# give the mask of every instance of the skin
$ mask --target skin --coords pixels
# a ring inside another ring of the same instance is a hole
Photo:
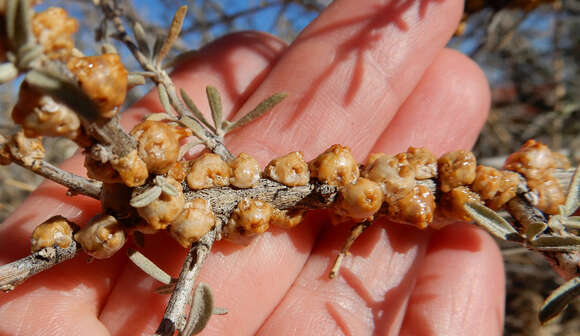
[[[263,166],[272,158],[301,149],[308,161],[336,142],[349,146],[361,162],[371,152],[397,153],[411,146],[425,146],[438,155],[450,150],[471,148],[489,109],[489,87],[480,69],[466,57],[444,48],[461,15],[463,1],[457,0],[383,2],[343,0],[334,3],[289,46],[271,36],[253,32],[242,32],[222,38],[203,48],[198,56],[181,65],[173,75],[178,87],[184,87],[203,111],[209,111],[204,92],[205,85],[214,85],[222,94],[224,109],[233,120],[251,109],[261,100],[277,91],[290,94],[274,111],[228,137],[228,145],[233,153],[251,153]],[[229,315],[212,318],[204,335],[319,335],[398,335],[500,335],[503,323],[504,287],[502,263],[498,249],[488,235],[468,223],[456,223],[436,232],[377,220],[354,245],[337,279],[329,280],[327,274],[348,233],[349,225],[332,226],[326,213],[318,211],[310,214],[302,224],[291,231],[271,230],[244,248],[218,241],[200,276],[213,288],[216,305],[229,308]],[[10,294],[0,294],[0,335],[107,335],[130,335],[153,334],[162,316],[168,297],[151,293],[159,285],[127,261],[124,251],[109,259],[89,263],[81,256],[30,279]],[[0,265],[28,255],[30,233],[36,225],[52,215],[61,214],[78,223],[85,223],[100,210],[96,201],[83,197],[67,198],[63,188],[46,181],[0,226]],[[147,237],[144,253],[172,275],[177,275],[186,252],[165,233]],[[123,124],[130,130],[145,114],[162,110],[153,92],[123,115]],[[62,164],[65,169],[84,175],[81,158],[77,156]]]

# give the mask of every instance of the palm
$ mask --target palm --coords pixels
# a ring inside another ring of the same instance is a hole
[[[223,38],[205,47],[199,56],[180,67],[174,76],[177,86],[184,87],[197,102],[204,102],[203,87],[211,84],[223,92],[224,110],[243,111],[274,92],[286,92],[290,96],[273,112],[232,135],[228,140],[231,151],[252,153],[263,165],[273,157],[300,149],[308,160],[333,143],[347,144],[361,161],[371,152],[398,152],[410,145],[427,147],[437,154],[456,148],[470,148],[488,111],[488,87],[479,69],[463,56],[443,48],[460,15],[462,1],[449,0],[441,2],[393,1],[387,5],[347,0],[336,2],[289,47],[272,37],[249,32]],[[503,315],[503,273],[498,250],[488,236],[466,224],[457,224],[435,233],[378,221],[355,244],[337,279],[328,281],[327,275],[333,259],[347,234],[348,226],[330,226],[324,212],[311,213],[299,227],[287,232],[272,230],[244,249],[225,242],[218,242],[202,271],[201,280],[210,283],[219,306],[228,307],[230,314],[213,318],[206,334],[371,334],[500,334]],[[11,294],[0,296],[0,334],[36,334],[41,328],[45,334],[132,334],[153,333],[162,317],[167,297],[151,293],[159,284],[141,272],[121,252],[113,258],[88,264],[81,257],[32,278]],[[57,213],[83,224],[100,209],[97,203],[85,198],[66,198],[64,189],[46,182],[3,224],[0,233],[0,263],[6,263],[27,254],[29,234],[35,225]],[[174,275],[178,274],[185,251],[164,234],[148,238],[143,253]],[[146,113],[162,110],[152,93],[124,115],[125,126],[131,127]],[[81,172],[83,167],[78,156],[65,163],[65,169]]]

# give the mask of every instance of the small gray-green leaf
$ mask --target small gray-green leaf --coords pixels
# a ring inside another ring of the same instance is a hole
[[[179,150],[178,159],[179,160],[183,159],[184,156],[194,147],[201,144],[202,142],[195,140],[191,140],[182,145]]]
[[[539,321],[543,324],[561,313],[568,304],[580,294],[580,277],[577,277],[570,280],[556,289],[545,301],[540,310],[539,315]]]
[[[133,197],[130,201],[130,206],[137,208],[144,207],[148,205],[157,199],[161,195],[162,191],[161,187],[156,185],[149,188],[145,191]]]
[[[179,119],[180,123],[189,128],[192,130],[193,134],[201,140],[205,140],[205,133],[203,128],[199,123],[198,121],[192,118],[187,116],[184,116]]]
[[[42,55],[44,51],[42,46],[37,45],[33,44],[29,44],[24,47],[20,48],[18,52],[18,67],[25,69],[29,68],[32,63]]]
[[[531,247],[537,250],[544,251],[564,252],[575,251],[580,251],[580,237],[574,236],[568,236],[564,237],[560,236],[541,236],[531,241]]]
[[[36,87],[43,89],[50,90],[54,90],[60,88],[61,83],[58,79],[38,71],[33,70],[27,73],[26,77],[26,81],[30,84]]]
[[[473,202],[464,204],[465,211],[470,215],[472,219],[484,228],[491,234],[498,238],[505,240],[518,241],[522,241],[523,237],[501,216],[491,209],[479,203]]]
[[[213,305],[213,295],[210,288],[207,284],[200,282],[195,290],[192,304],[187,323],[183,333],[185,335],[193,335],[197,334],[203,330],[209,321],[213,313],[214,308]]]
[[[221,307],[214,307],[213,310],[212,314],[215,315],[224,315],[228,314],[228,309]]]
[[[165,177],[159,175],[155,177],[155,183],[161,188],[162,192],[170,196],[174,197],[178,195],[178,191],[176,187],[170,183],[169,182]]]
[[[171,114],[172,110],[167,90],[163,84],[159,84],[157,87],[160,100],[160,102],[166,113]]]
[[[130,260],[138,267],[153,278],[162,283],[167,285],[171,283],[171,276],[164,271],[149,259],[139,252],[133,249],[129,248],[127,252]]]
[[[118,54],[118,50],[117,49],[113,44],[109,43],[103,43],[101,47],[101,53],[104,54]]]
[[[14,79],[18,76],[18,70],[14,65],[14,64],[7,62],[8,63],[4,63],[0,64],[0,84],[3,84],[10,81]]]
[[[181,96],[184,102],[188,108],[197,119],[207,127],[214,132],[215,132],[215,128],[207,121],[201,112],[197,107],[193,101],[183,89],[181,87],[180,92]]]
[[[12,46],[21,46],[27,44],[31,39],[31,12],[30,5],[28,0],[7,0],[5,9],[6,11],[6,27],[7,35]]]
[[[6,0],[5,8],[6,26],[6,32],[9,39],[12,45],[17,45],[15,43],[17,12],[21,1],[17,0]]]
[[[221,97],[217,89],[211,86],[206,87],[206,92],[208,99],[211,111],[215,129],[217,130],[221,129],[222,115],[222,111],[223,109],[222,104]]]
[[[580,206],[580,166],[575,171],[574,175],[569,186],[568,192],[565,203],[563,208],[565,212],[561,214],[564,216],[569,216],[573,214]]]
[[[526,231],[526,236],[528,240],[534,240],[538,234],[539,234],[544,231],[547,227],[548,226],[545,222],[541,221],[534,221],[532,222],[527,224]]]
[[[578,229],[580,229],[580,216],[569,216],[571,217],[567,217],[562,220],[563,225],[567,228]]]
[[[234,122],[226,129],[225,128],[226,133],[233,130],[243,126],[254,120],[272,109],[288,95],[284,93],[278,93],[269,97],[260,103],[258,106],[238,120]]]
[[[140,74],[134,73],[129,73],[128,76],[127,82],[127,86],[132,88],[133,87],[140,85],[144,85],[146,82],[146,80],[144,76]]]
[[[164,44],[165,37],[160,35],[156,37],[153,48],[153,55],[158,55],[160,51]]]
[[[31,26],[31,22],[32,16],[30,2],[29,0],[19,0],[20,4],[18,13],[18,17],[16,23],[17,24],[16,31],[16,35],[20,43],[14,45],[23,45],[28,44],[29,41],[33,40],[32,35]]]
[[[182,26],[185,16],[187,12],[187,6],[181,6],[176,12],[171,23],[167,37],[161,46],[158,52],[154,55],[156,64],[158,65],[162,62],[165,57],[169,52],[173,44],[178,37],[181,31]]]
[[[142,25],[138,22],[135,22],[133,26],[133,30],[135,38],[137,42],[139,50],[147,57],[149,58],[150,56],[150,50],[149,45],[147,40],[147,36],[144,30]]]
[[[158,113],[153,113],[147,116],[145,120],[154,121],[162,121],[166,120],[173,121],[177,121],[177,119],[173,116],[169,114],[162,112]]]

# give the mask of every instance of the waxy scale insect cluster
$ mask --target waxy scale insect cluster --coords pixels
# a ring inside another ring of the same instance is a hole
[[[120,176],[116,181],[111,175],[117,176],[115,168],[103,180],[113,189],[131,193],[130,204],[118,208],[123,199],[115,200],[116,208],[103,207],[103,212],[74,235],[88,255],[97,258],[107,258],[124,245],[127,235],[136,231],[146,234],[153,234],[160,230],[168,230],[179,243],[186,248],[200,239],[217,223],[209,201],[199,198],[187,201],[183,191],[228,187],[241,189],[255,187],[261,176],[290,187],[319,183],[338,187],[338,197],[328,208],[333,211],[335,223],[353,221],[357,222],[372,221],[378,215],[385,216],[392,221],[412,225],[420,229],[441,226],[433,219],[440,217],[450,220],[468,220],[472,218],[464,211],[464,205],[469,202],[485,203],[488,207],[497,210],[514,197],[518,186],[523,178],[515,172],[477,165],[473,153],[460,150],[445,154],[436,160],[434,155],[424,148],[410,148],[407,152],[394,155],[372,154],[366,166],[359,166],[348,147],[334,145],[310,162],[304,161],[302,152],[293,152],[271,161],[261,174],[257,161],[244,152],[228,163],[213,153],[206,153],[190,161],[179,160],[171,152],[139,151],[148,171],[164,172],[164,175],[153,174],[135,187],[133,178],[124,183]],[[543,183],[537,182],[530,185],[539,209],[547,213],[564,204],[564,193],[552,174],[555,168],[568,169],[569,163],[540,143],[530,140],[522,148],[507,159],[506,166],[520,172],[542,177]],[[259,199],[240,199],[221,233],[226,239],[247,244],[250,238],[267,231],[270,225],[286,228],[295,227],[303,212],[290,216],[286,213],[300,209],[280,209]],[[176,138],[184,131],[165,122],[148,120],[137,125],[131,133],[138,134],[138,148],[155,148],[159,142],[157,137],[143,136],[142,129],[161,129],[166,131],[152,134],[176,133],[170,137]],[[51,218],[36,229],[32,236],[45,236],[53,231],[54,239],[34,240],[33,252],[56,243],[63,233],[54,227],[61,227],[65,222]],[[123,217],[122,211],[132,208],[144,221],[119,224],[114,217]],[[437,181],[440,192],[436,197],[433,190],[416,182],[429,179]],[[128,165],[124,170],[128,176],[138,175],[143,168],[139,165]],[[179,167],[180,174],[171,174],[171,167]],[[117,197],[118,193],[112,193],[109,197]],[[177,144],[173,149],[177,153]]]

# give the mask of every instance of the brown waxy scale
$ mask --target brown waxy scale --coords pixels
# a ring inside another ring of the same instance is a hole
[[[431,227],[440,228],[433,223],[436,217],[461,220],[471,219],[462,207],[467,202],[484,202],[493,209],[499,209],[515,196],[520,179],[516,173],[476,165],[473,154],[461,150],[445,154],[438,160],[424,148],[410,148],[407,152],[394,155],[372,154],[367,166],[359,166],[348,148],[340,145],[334,145],[307,164],[300,152],[294,152],[271,161],[262,177],[288,182],[288,187],[295,187],[298,181],[330,184],[338,189],[338,197],[329,207],[339,221],[366,222],[383,215],[392,221],[412,225],[420,229]],[[162,167],[161,171],[176,171],[165,175],[180,175],[182,183],[171,177],[165,179],[169,192],[161,185],[147,183],[132,189],[130,183],[124,183],[133,193],[132,199],[151,197],[147,202],[133,206],[143,222],[126,225],[125,230],[129,233],[136,231],[149,234],[168,229],[182,246],[186,247],[197,241],[216,224],[213,211],[193,211],[185,196],[188,190],[206,190],[215,188],[252,189],[259,179],[256,160],[243,153],[229,163],[212,153],[205,153],[190,162],[178,161],[175,155],[153,155],[157,149],[137,151],[149,167]],[[287,229],[296,226],[302,216],[287,216],[288,211],[295,212],[298,208],[278,209],[264,200],[243,197],[231,211],[222,231],[223,238],[245,245],[254,237],[268,230],[270,224]],[[560,157],[552,153],[544,146],[531,140],[509,158],[506,165],[523,174],[533,169],[533,174],[549,181],[554,168],[566,167]],[[162,128],[176,139],[180,129],[167,123],[146,121],[135,127],[133,132],[138,138],[139,148],[155,148],[160,140],[156,137],[143,136],[142,129]],[[564,200],[562,190],[554,189],[548,197],[543,191],[537,192],[537,206],[542,210],[557,208]],[[421,179],[437,179],[439,192],[436,196],[429,188],[419,185],[416,172],[420,172]],[[94,257],[109,256],[109,253],[97,253],[93,245],[87,252]],[[125,174],[131,175],[131,168],[138,172],[140,165],[125,165]],[[187,228],[187,217],[198,218],[191,228]],[[118,209],[103,207],[105,214],[115,214]],[[108,200],[105,204],[119,204]],[[118,197],[115,192],[108,197]],[[118,201],[128,201],[121,196]],[[562,194],[554,196],[555,190]],[[124,212],[130,213],[125,205]],[[173,153],[179,148],[172,148]]]

